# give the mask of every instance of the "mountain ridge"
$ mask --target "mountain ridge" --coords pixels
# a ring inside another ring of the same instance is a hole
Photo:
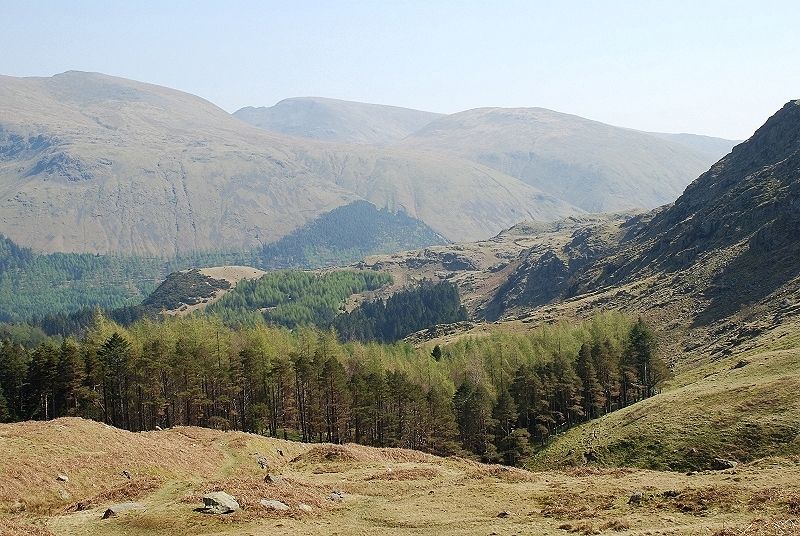
[[[44,251],[73,251],[172,254],[225,247],[245,248],[276,240],[317,216],[360,198],[394,211],[402,209],[452,241],[488,237],[521,219],[536,217],[552,219],[581,211],[555,198],[481,165],[451,157],[304,140],[276,135],[248,125],[205,100],[183,92],[99,74],[72,72],[49,78],[1,78],[0,93],[0,230],[18,243]],[[448,206],[441,207],[441,192],[448,192]]]

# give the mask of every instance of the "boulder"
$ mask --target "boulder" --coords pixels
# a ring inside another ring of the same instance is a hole
[[[507,518],[511,516],[512,515],[510,511],[505,510],[500,512],[497,515],[498,518]]]
[[[713,461],[712,468],[715,470],[720,470],[735,469],[739,463],[731,459],[719,458],[715,458]]]
[[[221,491],[204,494],[203,499],[204,506],[202,510],[206,513],[217,514],[227,514],[235,512],[239,510],[240,506],[233,496]]]
[[[274,474],[270,473],[269,473],[264,477],[264,481],[269,484],[275,484],[279,483],[282,479],[281,475]]]
[[[257,463],[258,463],[261,469],[266,469],[269,467],[269,463],[266,457],[260,455],[257,459]]]
[[[641,504],[643,500],[644,496],[642,492],[636,492],[631,495],[629,499],[628,504],[637,505],[637,506]]]
[[[297,508],[301,511],[305,513],[310,513],[314,510],[311,506],[304,503],[299,503]]]
[[[144,510],[144,505],[140,503],[134,502],[126,502],[113,505],[107,508],[103,514],[102,519],[107,519],[111,517],[115,517],[123,513],[131,511],[140,510]]]
[[[334,490],[330,493],[329,498],[329,500],[334,501],[342,501],[344,498],[344,492],[340,490]]]
[[[260,504],[264,507],[271,510],[282,511],[286,511],[290,509],[289,506],[282,502],[277,500],[261,499]]]
[[[56,478],[57,481],[64,482],[68,482],[69,480],[68,476],[64,474],[58,474]]]

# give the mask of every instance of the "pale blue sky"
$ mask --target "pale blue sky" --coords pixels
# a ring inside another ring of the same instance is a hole
[[[747,137],[787,100],[800,98],[800,1],[484,1],[251,1],[46,1],[0,0],[0,73],[17,76],[50,75],[72,69],[102,72],[173,87],[200,95],[231,112],[245,105],[271,105],[285,97],[312,95],[397,105],[441,112],[452,112],[483,106],[541,106],[618,125],[654,131],[689,132],[736,138]]]

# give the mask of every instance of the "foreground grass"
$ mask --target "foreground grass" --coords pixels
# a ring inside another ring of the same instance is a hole
[[[728,534],[781,534],[770,530],[794,521],[800,513],[800,458],[772,458],[744,465],[734,471],[688,474],[632,469],[582,467],[537,473],[481,464],[458,458],[443,459],[413,451],[356,446],[308,445],[245,434],[186,428],[135,434],[80,419],[61,419],[53,422],[0,425],[0,444],[5,454],[0,464],[0,535],[247,535],[268,534],[331,535],[380,533],[404,535],[427,534],[459,535],[486,534],[696,534],[724,536]],[[221,488],[237,497],[243,510],[228,516],[211,516],[194,511],[204,491]],[[129,500],[141,501],[145,509],[105,520],[100,519],[108,505]],[[292,508],[286,512],[270,512],[259,505],[259,498],[280,499]],[[257,458],[266,458],[271,472],[283,475],[278,484],[265,484]],[[343,502],[328,499],[333,488],[345,491]],[[300,502],[312,506],[310,513],[299,510]],[[68,482],[57,481],[58,474],[68,475]],[[511,512],[507,517],[497,517],[501,511]]]

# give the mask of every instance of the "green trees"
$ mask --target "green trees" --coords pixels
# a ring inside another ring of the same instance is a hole
[[[432,358],[432,348],[415,348],[407,344],[341,343],[333,332],[304,326],[291,330],[261,324],[231,329],[218,318],[203,316],[139,321],[126,329],[97,314],[83,339],[45,340],[30,349],[6,340],[0,344],[0,420],[47,419],[71,415],[96,419],[130,430],[144,430],[159,426],[192,425],[241,430],[308,441],[347,442],[418,449],[442,455],[470,455],[485,461],[520,465],[535,446],[546,443],[554,434],[654,393],[668,372],[655,352],[654,339],[646,324],[619,315],[599,316],[586,324],[545,326],[523,334],[498,334],[461,340],[438,348],[439,359]]]
[[[387,273],[343,270],[339,270],[323,274],[297,271],[281,271],[269,273],[258,279],[242,281],[220,300],[208,308],[208,313],[218,315],[230,325],[254,325],[254,311],[260,311],[267,322],[291,328],[311,325],[325,327],[331,324],[345,300],[355,293],[375,290],[392,282],[391,276]],[[261,316],[255,312],[255,318]]]
[[[386,300],[377,300],[363,304],[352,312],[342,314],[333,319],[333,325],[343,339],[349,341],[371,341],[392,342],[397,341],[419,330],[439,324],[459,322],[466,319],[466,312],[461,304],[458,291],[450,282],[444,281],[437,283],[426,282],[416,287],[403,290],[394,294]],[[436,347],[431,354],[437,360]],[[440,348],[437,356],[441,358]]]

